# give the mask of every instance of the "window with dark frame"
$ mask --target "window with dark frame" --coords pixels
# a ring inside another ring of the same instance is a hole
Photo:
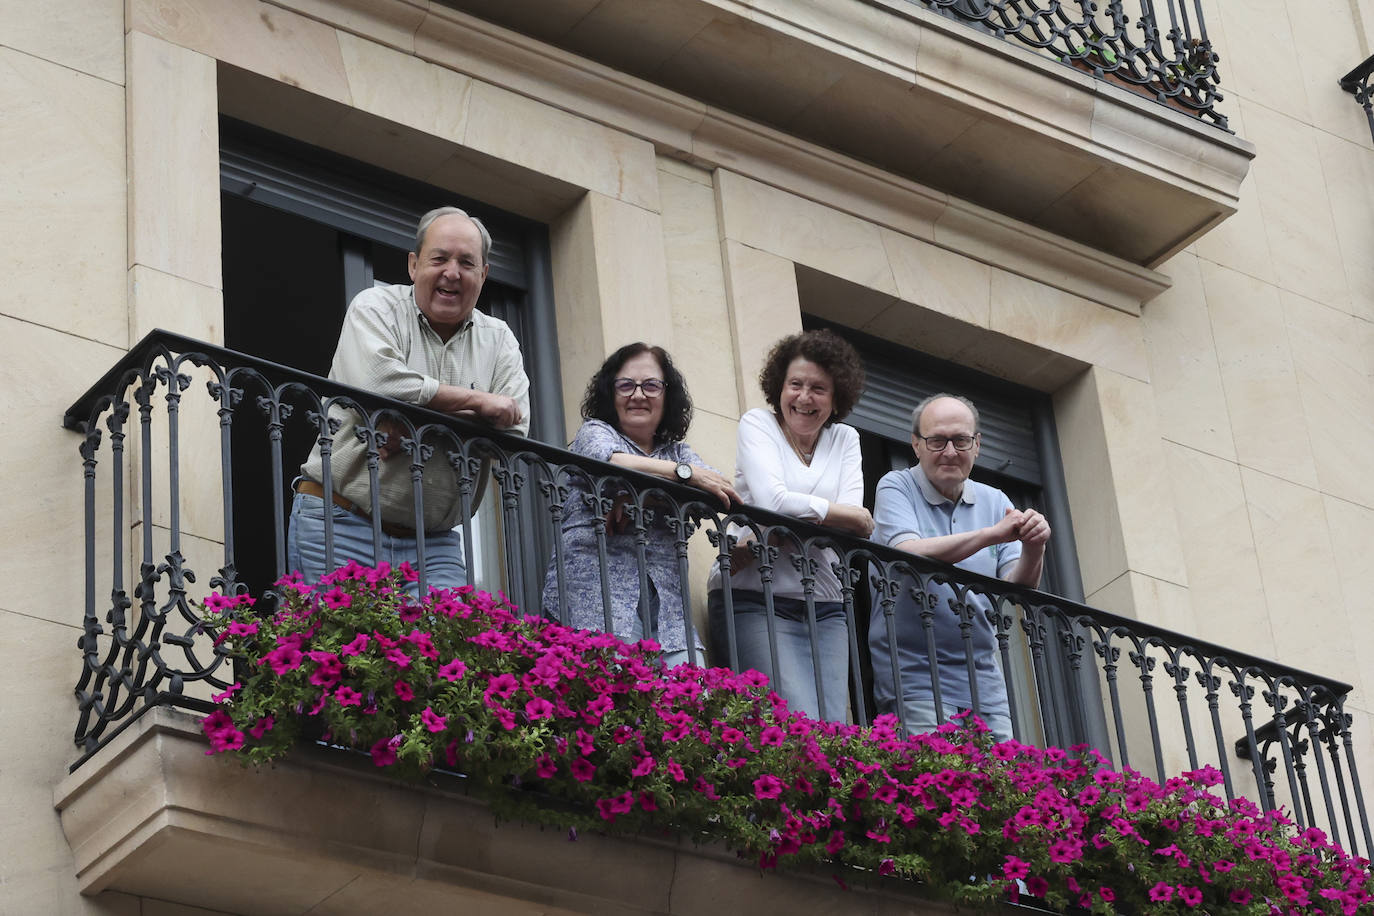
[[[419,216],[436,206],[456,205],[481,218],[492,234],[491,271],[476,307],[508,323],[520,343],[531,385],[531,437],[562,445],[564,433],[546,227],[445,190],[420,183],[232,119],[221,118],[221,211],[225,346],[322,376],[328,374],[347,304],[360,290],[379,283],[410,283],[406,262]],[[258,420],[245,410],[233,437],[235,503],[234,526],[240,577],[258,594],[275,576],[271,542],[253,534],[271,529],[273,505],[245,494],[268,492],[269,460],[260,452],[266,428],[249,429]],[[289,481],[315,440],[296,424],[283,437],[284,474]],[[546,556],[550,545],[530,545],[534,556]]]
[[[1045,394],[804,314],[805,327],[830,327],[857,347],[867,374],[866,390],[846,422],[860,431],[865,483],[865,504],[871,507],[878,482],[888,471],[906,469],[914,463],[910,423],[911,411],[922,398],[942,391],[966,396],[979,407],[982,438],[979,457],[971,478],[1004,491],[1017,507],[1032,507],[1045,514],[1055,532],[1047,551],[1041,590],[1079,601],[1083,599],[1051,400]],[[1101,708],[1095,683],[1077,682],[1055,652],[1048,657],[1049,669],[1038,684],[1028,659],[1017,659],[1013,676],[1023,737],[1030,741],[1044,737],[1038,719],[1050,714],[1063,723],[1077,721],[1076,712]],[[864,643],[870,608],[867,589],[860,589],[857,619]],[[872,662],[865,655],[863,677],[870,709],[872,700]],[[1106,741],[1105,720],[1099,740]]]

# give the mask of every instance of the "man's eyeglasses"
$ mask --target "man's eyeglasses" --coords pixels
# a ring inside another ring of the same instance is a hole
[[[952,444],[957,451],[967,451],[972,448],[978,437],[978,433],[972,436],[960,435],[952,437],[940,436],[932,436],[926,437],[915,435],[914,438],[923,441],[928,449],[933,452],[942,452],[948,444]]]
[[[613,385],[615,392],[620,395],[627,396],[633,395],[636,389],[640,389],[646,397],[653,398],[662,395],[666,387],[665,381],[654,378],[650,378],[639,381],[624,377],[619,377],[614,380]]]

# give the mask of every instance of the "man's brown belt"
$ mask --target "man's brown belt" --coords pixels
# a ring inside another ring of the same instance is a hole
[[[371,516],[355,503],[338,493],[332,493],[333,504],[355,515],[371,524]],[[302,478],[295,486],[295,492],[325,499],[325,491],[321,485],[310,479]],[[416,539],[415,529],[382,521],[381,526],[382,532],[393,537]]]

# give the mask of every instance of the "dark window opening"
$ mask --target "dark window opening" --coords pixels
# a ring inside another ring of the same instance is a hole
[[[866,505],[872,508],[878,482],[889,471],[906,469],[916,461],[911,444],[911,411],[922,398],[942,392],[966,396],[979,408],[982,439],[979,457],[971,473],[972,479],[1002,490],[1018,508],[1035,508],[1046,516],[1055,532],[1047,549],[1040,590],[1082,601],[1082,586],[1078,571],[1050,398],[1045,394],[809,316],[803,316],[806,327],[830,327],[853,344],[863,359],[867,376],[866,390],[846,422],[860,430]],[[1031,673],[1029,660],[1014,676],[1023,737],[1029,740],[1044,740],[1041,722],[1084,722],[1084,710],[1102,709],[1096,699],[1097,683],[1078,682],[1056,653],[1047,653],[1047,670],[1037,677]],[[856,618],[862,642],[866,641],[871,599],[868,589],[856,590]],[[866,698],[872,709],[872,666],[867,654],[861,654]],[[1095,746],[1106,746],[1105,721],[1088,727],[1102,729]],[[1091,740],[1087,734],[1073,740]]]
[[[409,284],[408,258],[418,217],[432,207],[453,204],[481,218],[492,235],[491,270],[476,307],[508,323],[520,342],[531,385],[531,437],[563,443],[563,426],[546,227],[439,188],[428,186],[230,119],[221,119],[222,256],[225,346],[322,376],[328,374],[347,306],[356,293],[375,284]],[[271,464],[264,417],[255,410],[238,410],[232,436],[235,559],[240,580],[258,595],[276,578],[273,532],[273,511],[289,512],[289,500],[279,508],[259,495],[271,492]],[[282,472],[288,484],[315,442],[302,423],[291,423],[284,434]]]

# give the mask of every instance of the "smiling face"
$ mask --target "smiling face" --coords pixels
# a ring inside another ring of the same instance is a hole
[[[437,333],[447,341],[470,317],[490,267],[483,261],[481,235],[476,225],[465,216],[450,214],[438,218],[427,228],[421,252],[409,254],[409,273],[415,287],[414,292],[416,303]]]
[[[642,448],[646,453],[652,451],[654,437],[663,418],[666,392],[662,392],[656,397],[648,397],[642,388],[637,387],[629,395],[614,393],[616,412],[620,431]],[[639,382],[651,379],[664,380],[664,374],[661,365],[652,352],[644,352],[625,360],[616,373],[616,378],[626,378]]]
[[[915,455],[926,476],[940,493],[951,500],[956,500],[961,496],[964,483],[968,478],[979,451],[979,441],[975,438],[972,447],[965,451],[958,451],[951,442],[938,452],[931,450],[922,437],[939,436],[950,438],[961,436],[975,436],[977,431],[973,414],[965,404],[952,398],[940,398],[927,405],[920,415],[920,426],[912,440]]]
[[[778,406],[782,422],[799,447],[808,450],[814,446],[821,430],[833,413],[834,389],[832,376],[819,365],[803,357],[796,357],[788,366],[781,389]]]

